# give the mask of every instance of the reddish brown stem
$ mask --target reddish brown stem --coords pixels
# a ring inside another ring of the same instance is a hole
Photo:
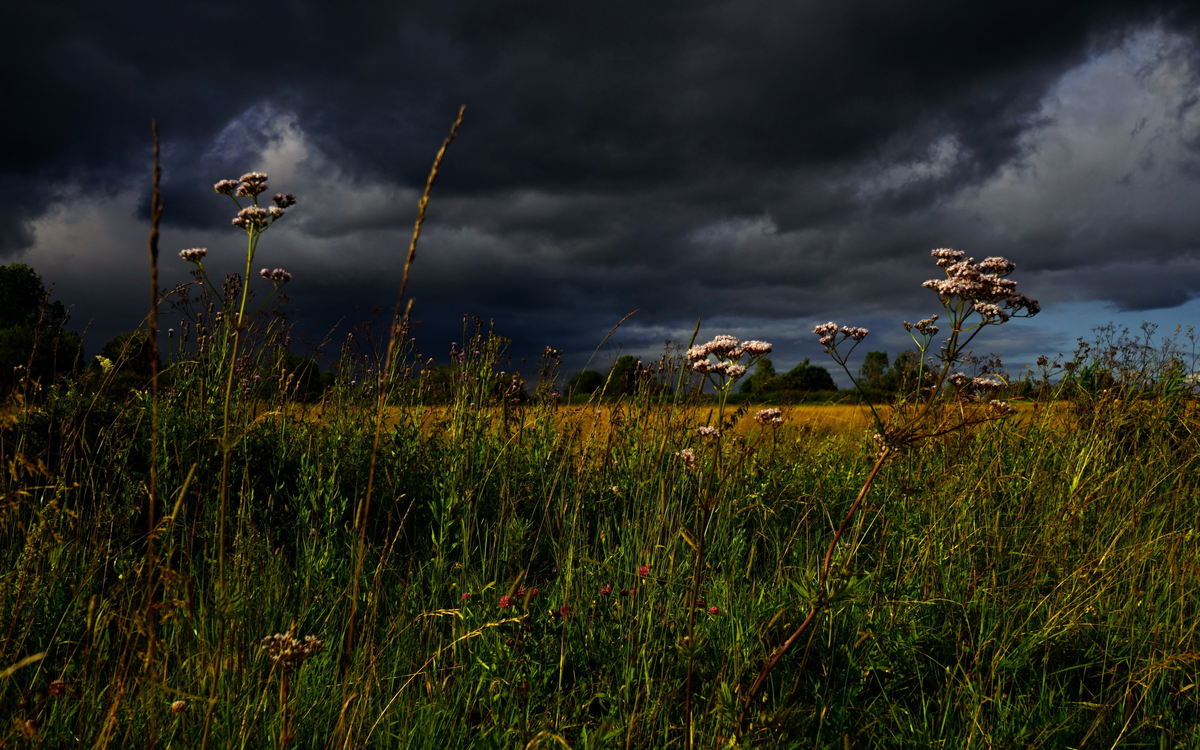
[[[817,614],[827,602],[825,589],[835,548],[849,526],[870,489],[879,471],[891,452],[884,450],[877,459],[852,506],[836,531],[824,557],[819,582],[817,600],[812,604],[809,614],[794,632],[772,655],[763,666],[745,697],[738,728],[740,733],[744,729],[747,710],[764,685],[769,675],[814,620]]]

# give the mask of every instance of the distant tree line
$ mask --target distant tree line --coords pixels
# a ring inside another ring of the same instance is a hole
[[[0,393],[6,393],[28,374],[34,380],[49,384],[59,373],[70,372],[81,355],[81,336],[65,328],[69,318],[67,308],[59,301],[50,301],[41,277],[24,262],[0,266]]]

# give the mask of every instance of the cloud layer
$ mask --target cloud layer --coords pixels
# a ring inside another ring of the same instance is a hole
[[[655,352],[663,339],[689,336],[696,319],[776,342],[781,362],[817,355],[811,325],[830,318],[876,327],[871,344],[894,351],[904,345],[897,319],[924,317],[936,302],[919,284],[934,273],[927,251],[939,245],[1014,259],[1023,288],[1047,307],[1039,325],[1018,323],[989,343],[1020,356],[1068,342],[1075,333],[1055,324],[1054,306],[1097,301],[1128,312],[1177,307],[1200,295],[1200,74],[1193,6],[1133,2],[999,5],[763,2],[609,3],[585,11],[564,3],[349,5],[306,3],[259,17],[230,2],[148,14],[145,7],[77,4],[47,25],[34,4],[7,9],[4,95],[24,116],[0,120],[0,259],[30,261],[102,338],[137,324],[143,278],[149,119],[157,116],[165,139],[166,250],[207,245],[213,268],[238,271],[239,242],[228,200],[211,192],[213,181],[252,169],[269,172],[273,189],[294,192],[301,202],[263,242],[262,263],[289,268],[301,324],[318,337],[357,307],[392,304],[424,174],[460,103],[468,117],[440,176],[412,282],[427,351],[436,355],[456,339],[463,311],[496,318],[520,357],[554,344],[580,362],[623,314],[639,309],[616,338],[632,351]],[[176,262],[165,280],[181,280],[186,269]]]

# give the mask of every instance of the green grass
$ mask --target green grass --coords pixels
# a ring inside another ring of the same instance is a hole
[[[173,394],[159,396],[156,530],[152,556],[147,541],[152,396],[142,391],[115,392],[99,372],[24,395],[0,429],[0,671],[37,656],[0,679],[1,746],[245,748],[684,747],[689,658],[696,747],[729,747],[740,724],[740,747],[1200,747],[1197,610],[1200,593],[1200,457],[1194,400],[1150,392],[1134,399],[1092,394],[1069,414],[1044,406],[919,443],[887,461],[834,557],[835,595],[742,715],[742,700],[764,661],[807,615],[823,555],[874,462],[871,435],[819,433],[794,423],[713,445],[695,436],[713,407],[648,388],[605,409],[606,423],[572,420],[573,409],[542,397],[517,401],[495,387],[501,343],[459,363],[448,405],[430,408],[412,356],[390,402],[405,407],[381,441],[360,569],[356,518],[371,464],[375,401],[344,371],[327,404],[296,406],[281,389],[234,393],[226,581],[219,580],[218,519],[222,458],[221,349],[179,354],[167,374]],[[287,632],[321,638],[326,649],[290,672],[274,666],[259,644],[265,636]],[[693,641],[686,641],[703,497],[711,498]],[[690,473],[674,453],[693,448],[702,466]],[[269,350],[263,351],[254,371],[270,378]]]

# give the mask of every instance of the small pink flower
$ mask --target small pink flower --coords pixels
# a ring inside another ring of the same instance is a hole
[[[719,607],[714,605],[709,608],[708,613],[714,616],[720,613]]]
[[[470,592],[466,592],[461,595],[461,601],[466,602],[470,600],[471,594]]]
[[[505,595],[500,598],[499,603],[499,608],[504,609],[510,608],[512,605],[511,596]]]
[[[602,586],[599,593],[603,596],[607,596],[611,594],[612,590],[612,585],[607,585]]]
[[[573,608],[569,604],[565,604],[560,607],[558,611],[564,620],[570,619],[573,612]]]
[[[640,577],[647,577],[650,573],[650,568],[644,565],[640,566],[638,571]]]
[[[539,594],[539,590],[537,588],[534,588],[530,589],[529,594],[530,599],[536,598]]]

